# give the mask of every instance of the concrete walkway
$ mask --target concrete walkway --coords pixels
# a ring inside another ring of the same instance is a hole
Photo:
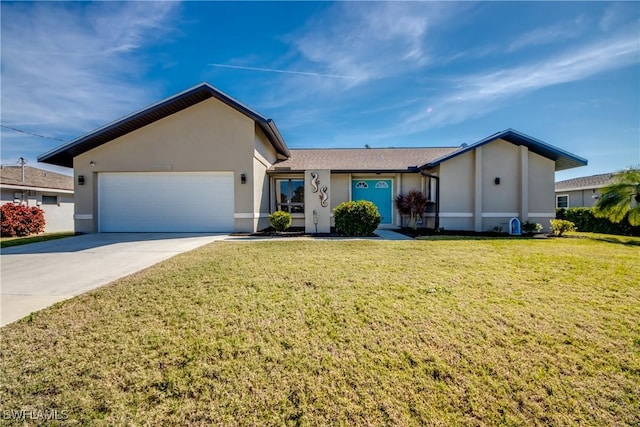
[[[413,238],[389,229],[377,229],[375,232],[381,239],[386,240],[395,240],[399,241],[414,240]]]
[[[176,255],[196,248],[217,240],[223,240],[229,235],[168,233],[107,233],[80,235],[67,238],[6,248],[2,249],[0,257],[0,327],[5,325],[58,302],[86,292],[111,282],[119,278],[136,272]]]

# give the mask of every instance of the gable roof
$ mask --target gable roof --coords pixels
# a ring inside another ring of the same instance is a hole
[[[502,139],[518,146],[523,145],[527,147],[530,151],[552,160],[555,162],[555,170],[558,171],[586,165],[588,161],[585,159],[570,153],[527,135],[512,129],[508,129],[492,135],[484,139],[431,162],[428,162],[420,166],[420,169],[429,169],[434,167],[447,160],[475,149],[481,146],[494,141],[498,139]]]
[[[410,171],[417,172],[419,165],[432,161],[460,149],[459,147],[433,147],[431,148],[370,148],[306,149],[292,149],[290,158],[277,162],[269,168],[269,172],[301,172],[308,169],[329,169],[335,172],[405,172]]]
[[[266,136],[277,152],[285,156],[289,156],[289,151],[282,137],[273,120],[269,119],[258,113],[207,83],[203,83],[108,124],[39,156],[38,161],[72,168],[74,157],[124,135],[211,98],[215,98],[254,120]]]
[[[0,170],[0,186],[22,187],[26,187],[42,189],[61,190],[68,192],[72,192],[74,188],[74,182],[73,177],[29,166],[24,166],[24,182],[22,178],[22,166],[2,166]]]
[[[601,174],[583,177],[580,177],[556,182],[555,187],[555,191],[568,191],[600,188],[610,184],[614,181],[615,173],[607,173],[605,174]]]

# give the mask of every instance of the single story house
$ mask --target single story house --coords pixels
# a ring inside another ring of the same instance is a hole
[[[363,199],[374,201],[381,213],[383,227],[398,227],[402,221],[394,205],[394,197],[413,189],[423,190],[434,204],[426,219],[429,227],[483,231],[507,224],[511,217],[539,222],[546,226],[555,215],[553,191],[555,171],[586,165],[586,160],[509,128],[472,144],[459,147],[360,149],[289,149],[274,122],[208,84],[203,83],[95,130],[40,156],[39,161],[74,168],[76,193],[75,228],[76,232],[252,232],[269,227],[268,215],[277,210],[291,211],[294,226],[304,226],[308,232],[328,232],[333,223],[332,210],[343,201]]]
[[[576,178],[560,181],[555,184],[556,208],[582,207],[593,207],[597,202],[601,194],[601,189],[613,182],[614,173],[601,174]]]
[[[1,166],[0,173],[0,204],[12,203],[39,207],[43,210],[46,222],[45,227],[45,232],[74,231],[74,178],[69,176],[33,167],[23,165],[21,166]]]

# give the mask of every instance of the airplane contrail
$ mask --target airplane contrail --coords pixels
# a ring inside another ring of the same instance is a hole
[[[256,67],[240,66],[231,65],[223,64],[211,63],[210,66],[217,67],[239,69],[268,72],[291,74],[312,76],[327,77],[349,79],[355,79],[355,77],[342,75],[329,74],[309,72],[296,71],[273,69]]]

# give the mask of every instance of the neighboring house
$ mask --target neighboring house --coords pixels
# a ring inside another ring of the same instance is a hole
[[[469,146],[429,148],[289,150],[273,121],[204,83],[89,133],[42,155],[38,161],[74,168],[76,193],[75,228],[78,232],[180,231],[185,232],[251,232],[269,227],[268,214],[279,209],[291,212],[296,226],[304,226],[307,231],[327,232],[332,224],[332,211],[341,202],[360,199],[372,200],[382,213],[382,227],[398,227],[402,221],[392,201],[399,194],[414,189],[423,190],[434,203],[426,220],[429,227],[484,231],[497,226],[505,226],[512,217],[539,222],[546,226],[555,215],[553,191],[555,171],[586,165],[586,160],[513,130],[503,131]]]
[[[556,208],[583,207],[591,207],[596,204],[601,194],[601,188],[613,183],[613,178],[614,174],[611,173],[592,175],[593,176],[582,177],[556,182],[555,186],[556,204]]]
[[[38,206],[44,211],[46,232],[69,231],[74,231],[74,186],[73,177],[28,166],[1,166],[0,173],[0,203],[3,204],[12,202],[29,206]]]

